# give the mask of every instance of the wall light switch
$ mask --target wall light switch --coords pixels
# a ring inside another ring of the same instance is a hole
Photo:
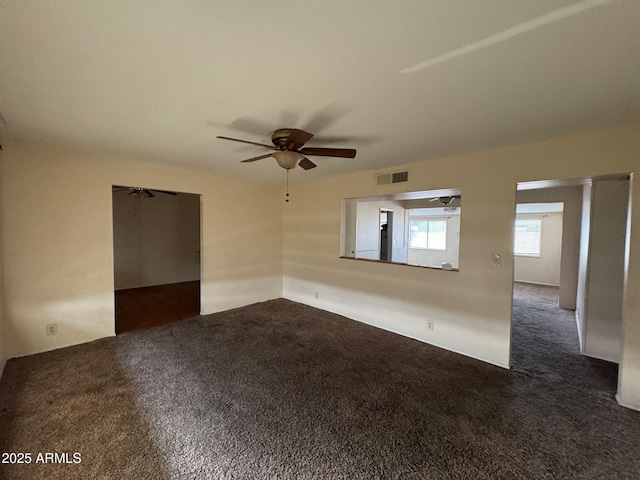
[[[492,265],[498,267],[502,266],[501,265],[501,255],[499,254],[492,254],[491,257]]]

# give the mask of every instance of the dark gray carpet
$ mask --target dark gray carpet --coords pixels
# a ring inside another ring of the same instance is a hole
[[[281,299],[42,354],[9,361],[0,384],[0,445],[2,452],[81,452],[83,462],[73,465],[1,465],[3,478],[158,478],[359,478],[508,479],[531,478],[640,478],[640,414],[615,404],[615,365],[589,360],[576,353],[575,339],[547,330],[555,325],[562,332],[571,330],[570,316],[558,319],[558,308],[522,297],[515,304],[514,369],[508,371],[306,306]]]
[[[512,369],[517,372],[549,381],[572,385],[583,390],[587,389],[593,394],[610,398],[617,391],[617,364],[586,357],[579,352],[579,342],[574,311],[558,308],[558,288],[521,283],[515,283],[513,313],[514,323],[512,335]]]

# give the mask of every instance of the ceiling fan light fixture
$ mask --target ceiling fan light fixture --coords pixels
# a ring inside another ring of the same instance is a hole
[[[302,148],[313,136],[313,134],[294,128],[283,128],[275,130],[271,138],[273,146],[235,138],[223,136],[218,136],[217,138],[236,142],[249,144],[266,148],[274,152],[262,155],[240,161],[243,163],[249,163],[264,159],[271,156],[275,158],[280,167],[289,170],[298,166],[305,170],[314,169],[317,165],[306,157],[309,156],[317,156],[347,158],[355,158],[356,154],[356,149],[330,148],[313,147],[311,148]]]
[[[292,151],[279,151],[271,154],[276,160],[279,165],[283,168],[287,170],[294,168],[298,163],[301,160],[305,158],[302,154]]]

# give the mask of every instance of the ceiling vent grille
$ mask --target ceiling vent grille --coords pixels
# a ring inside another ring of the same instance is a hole
[[[408,182],[408,171],[403,171],[405,172],[397,172],[392,174],[392,183]]]
[[[376,175],[376,181],[377,185],[383,185],[395,183],[408,182],[408,170],[403,172],[399,172],[383,174]]]

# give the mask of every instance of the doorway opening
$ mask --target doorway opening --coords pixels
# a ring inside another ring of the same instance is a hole
[[[112,190],[113,218],[115,309],[115,330],[117,334],[137,329],[156,326],[200,315],[200,285],[201,195],[135,187],[114,186]]]
[[[531,377],[552,377],[562,379],[566,384],[613,396],[617,387],[618,364],[621,358],[625,256],[629,190],[629,175],[616,175],[579,180],[527,182],[518,185],[514,231],[514,277],[511,338],[511,367]]]
[[[386,261],[393,261],[392,255],[393,249],[393,210],[385,209],[380,209],[380,230],[379,253],[379,260]]]

